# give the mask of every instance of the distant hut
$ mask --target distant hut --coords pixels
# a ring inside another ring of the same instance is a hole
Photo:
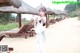
[[[69,15],[68,14],[68,13],[64,11],[58,10],[54,10],[52,11],[56,13],[54,14],[58,17],[55,18],[64,18]]]

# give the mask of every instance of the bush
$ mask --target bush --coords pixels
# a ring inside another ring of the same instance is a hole
[[[1,23],[0,27],[0,31],[5,31],[13,29],[18,27],[18,24],[16,23],[9,23],[5,25],[2,25]]]

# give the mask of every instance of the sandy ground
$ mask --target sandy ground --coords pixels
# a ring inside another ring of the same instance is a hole
[[[44,53],[80,53],[80,21],[79,21],[75,18],[68,18],[70,19],[66,19],[60,22],[56,22],[58,23],[52,25],[48,28],[46,30],[46,42],[45,47],[46,45],[45,49],[46,47],[46,52]],[[0,45],[8,45],[9,47],[13,47],[14,49],[15,50],[10,53],[36,53],[36,37],[30,37],[27,39],[23,38],[25,37],[20,38],[22,37],[8,38],[7,37],[3,39],[0,43]]]

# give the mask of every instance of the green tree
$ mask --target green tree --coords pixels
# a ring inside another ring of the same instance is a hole
[[[77,7],[80,7],[80,3],[76,4],[79,6]],[[80,0],[77,0],[77,2],[80,2]]]
[[[71,11],[75,11],[76,9],[76,4],[68,4],[67,6],[66,4],[65,10],[67,10],[69,14],[73,12]]]
[[[4,13],[0,14],[0,22],[1,24],[5,24],[9,23],[10,17],[11,19],[11,14],[9,13]]]

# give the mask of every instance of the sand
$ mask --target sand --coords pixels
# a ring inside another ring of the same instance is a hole
[[[45,47],[46,45],[45,49],[46,47],[46,52],[44,53],[80,53],[80,21],[79,21],[75,18],[68,18],[70,19],[66,19],[56,23],[57,24],[50,25],[49,28],[46,29],[46,40]],[[14,49],[15,50],[10,53],[36,53],[36,37],[30,37],[26,39],[23,37],[15,37],[13,38],[9,37],[5,37],[0,43],[0,45],[8,45],[8,47],[13,47]]]

